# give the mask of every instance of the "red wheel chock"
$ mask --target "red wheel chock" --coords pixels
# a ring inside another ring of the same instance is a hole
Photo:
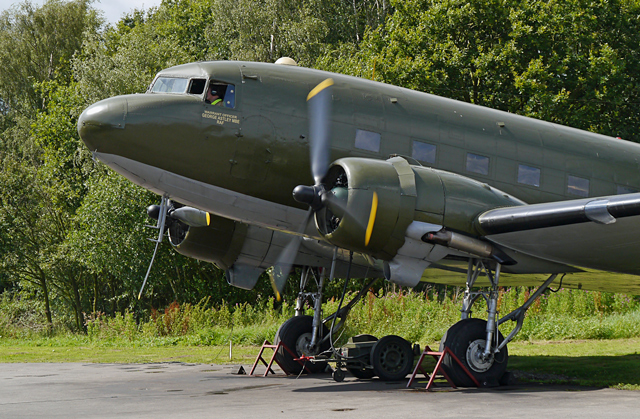
[[[276,345],[271,344],[268,340],[265,340],[257,357],[250,371],[249,375],[254,375],[254,372],[258,363],[258,362],[262,362],[267,368],[263,376],[263,378],[267,376],[270,371],[273,375],[275,373],[271,367],[275,361],[278,366],[288,375],[286,371],[278,361],[276,358],[277,351],[282,347],[286,351],[294,358],[294,360],[301,364],[308,373],[312,373],[311,372],[306,365],[305,359],[301,358],[297,358],[297,355],[287,347],[284,343],[280,342]],[[262,356],[265,349],[273,349],[274,352],[268,364]]]
[[[406,387],[411,387],[417,373],[421,372],[430,379],[425,389],[429,392],[433,384],[435,376],[439,373],[445,378],[451,387],[457,388],[453,382],[441,366],[445,355],[449,355],[462,369],[471,379],[476,386],[480,388],[480,384],[477,380],[447,346],[443,352],[432,351],[430,347],[426,346],[420,357],[416,366]],[[429,374],[422,368],[422,362],[425,356],[432,356],[436,361],[436,365],[431,375]]]

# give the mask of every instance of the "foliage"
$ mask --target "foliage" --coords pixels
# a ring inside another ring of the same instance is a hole
[[[98,344],[136,342],[158,345],[172,344],[193,345],[224,345],[230,339],[238,345],[260,345],[265,339],[272,340],[278,327],[293,314],[293,307],[285,304],[275,308],[272,298],[258,301],[253,304],[244,303],[231,305],[225,302],[212,306],[208,297],[195,304],[181,304],[174,302],[162,310],[152,309],[149,316],[138,320],[130,310],[110,316],[96,312],[85,319],[89,340]],[[564,289],[552,296],[544,296],[530,307],[522,330],[516,337],[516,341],[580,339],[612,339],[640,337],[640,302],[625,295]],[[399,292],[377,297],[371,292],[351,310],[347,323],[347,328],[333,340],[341,345],[351,335],[367,333],[380,337],[391,334],[397,334],[413,342],[428,344],[439,341],[446,330],[460,318],[459,301],[454,301],[454,295],[432,290],[426,293]],[[23,319],[37,318],[37,306],[24,300],[4,298],[0,305],[0,328],[6,336],[38,336]],[[501,289],[499,311],[503,315],[523,304],[529,296],[528,288]],[[325,316],[337,310],[338,300],[334,298],[324,305]],[[474,313],[486,313],[486,305],[481,301],[474,306]],[[512,325],[506,324],[500,328],[505,336],[511,329]],[[42,320],[36,320],[34,324],[43,324]],[[306,314],[313,313],[309,307]]]
[[[47,334],[65,328],[101,336],[101,326],[116,318],[122,334],[221,342],[234,324],[234,339],[253,343],[274,332],[278,322],[290,315],[290,307],[268,300],[272,292],[265,274],[252,292],[230,287],[217,267],[180,256],[165,243],[160,246],[143,301],[135,299],[154,249],[143,208],[159,199],[94,162],[75,131],[78,115],[90,104],[110,96],[144,92],[159,69],[201,59],[243,59],[272,61],[285,54],[306,65],[360,76],[639,141],[639,3],[626,1],[506,2],[499,0],[355,0],[164,0],[158,8],[132,11],[114,26],[105,25],[89,0],[50,0],[40,7],[26,1],[1,14],[0,22],[0,192],[0,291],[12,295],[10,304],[23,305],[34,315],[39,309]],[[437,339],[458,315],[455,297],[439,288],[408,295],[395,293],[387,286],[378,286],[383,297],[356,306],[350,327],[384,334],[392,324],[411,339]],[[634,333],[628,322],[630,309],[624,297],[569,292],[561,298],[539,301],[529,312],[532,320],[520,336],[611,336]],[[510,310],[527,297],[526,289],[504,294],[501,311]],[[580,327],[565,325],[551,313],[570,312]],[[338,281],[328,285],[324,294],[333,299],[342,292]],[[2,319],[5,330],[22,321],[12,315]],[[286,300],[291,302],[296,292],[288,286]],[[442,325],[422,330],[426,323]],[[259,301],[257,308],[245,305]]]
[[[67,79],[71,76],[70,62],[74,54],[80,49],[85,31],[95,31],[101,23],[89,6],[90,1],[86,0],[63,1],[59,0],[49,0],[40,8],[28,2],[19,3],[12,8],[2,13],[0,17],[0,60],[3,64],[3,70],[0,74],[0,96],[4,110],[3,114],[29,112],[46,107],[46,102],[36,89],[36,83],[51,80],[57,77]]]
[[[348,44],[336,49],[316,64],[322,68],[375,79],[397,85],[605,134],[640,142],[639,121],[640,86],[637,81],[640,67],[637,51],[639,47],[638,31],[640,4],[623,0],[587,2],[581,0],[561,1],[529,1],[507,2],[500,0],[411,0],[393,2],[395,12],[388,17],[385,25],[368,31],[357,49]]]

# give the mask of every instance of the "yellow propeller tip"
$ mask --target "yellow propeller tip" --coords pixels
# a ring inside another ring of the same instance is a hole
[[[332,86],[334,83],[333,79],[329,78],[320,83],[313,89],[311,91],[308,95],[307,100],[308,101],[323,90],[328,87]]]
[[[378,201],[378,197],[377,192],[374,191],[373,194],[370,215],[366,231],[365,238],[365,246],[368,246],[370,241],[373,230],[374,225],[377,211]]]

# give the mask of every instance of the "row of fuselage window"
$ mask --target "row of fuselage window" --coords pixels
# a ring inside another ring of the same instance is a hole
[[[355,148],[373,152],[379,152],[380,148],[380,134],[375,132],[358,129],[356,131]],[[432,144],[414,140],[412,144],[412,158],[418,161],[430,164],[435,164],[437,146]],[[536,167],[523,164],[518,164],[517,182],[521,184],[536,187],[540,187],[541,175],[541,169]],[[466,157],[466,170],[471,173],[487,176],[489,175],[490,159],[489,157],[467,152]],[[590,184],[589,179],[571,175],[567,175],[567,193],[579,197],[588,197]],[[617,185],[617,194],[635,193],[638,190],[625,186]]]

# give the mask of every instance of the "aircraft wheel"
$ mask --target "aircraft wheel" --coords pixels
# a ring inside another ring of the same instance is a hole
[[[412,346],[409,342],[398,336],[390,335],[381,338],[372,348],[371,355],[371,361],[373,368],[375,374],[383,380],[396,381],[404,378],[412,370],[414,357]]]
[[[282,342],[292,351],[297,354],[296,358],[303,355],[308,356],[316,355],[330,348],[328,341],[321,345],[318,351],[311,353],[307,350],[306,346],[311,342],[313,317],[309,316],[297,316],[291,318],[283,323],[276,333],[275,344]],[[276,355],[276,359],[287,374],[299,374],[303,367],[284,348],[280,348]],[[319,373],[326,369],[326,362],[317,362],[315,363],[307,362],[306,367],[313,373]],[[328,335],[328,329],[323,324],[323,336]]]
[[[441,341],[440,352],[447,346],[483,387],[498,385],[507,368],[508,351],[506,346],[497,354],[487,360],[482,359],[482,354],[484,350],[486,341],[486,320],[472,318],[459,321],[447,330]],[[456,386],[465,387],[471,387],[476,386],[471,379],[449,355],[443,361],[443,367]],[[498,343],[504,340],[503,336],[498,330]]]

